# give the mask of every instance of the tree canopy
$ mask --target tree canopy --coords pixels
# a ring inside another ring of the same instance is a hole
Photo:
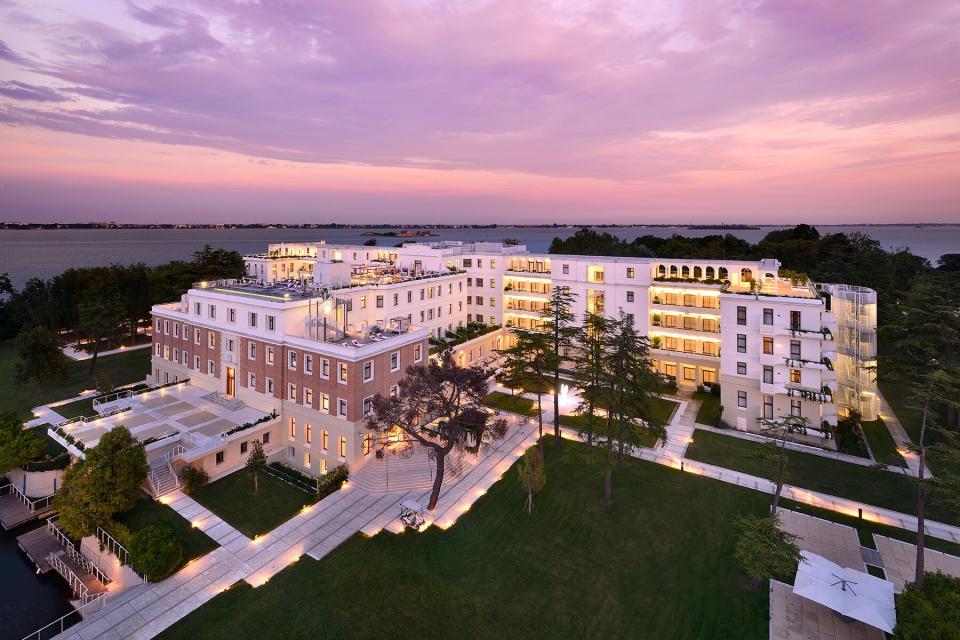
[[[37,436],[34,430],[24,428],[22,423],[13,412],[0,414],[0,475],[34,460],[40,456],[44,448],[43,440]]]

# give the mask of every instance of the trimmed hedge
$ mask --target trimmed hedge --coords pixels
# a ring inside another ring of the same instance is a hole
[[[159,581],[171,574],[181,562],[183,555],[183,547],[173,530],[168,527],[156,525],[150,525],[134,534],[130,543],[129,552],[130,563],[133,569],[151,581]]]

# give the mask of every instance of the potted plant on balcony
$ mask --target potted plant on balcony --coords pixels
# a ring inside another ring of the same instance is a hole
[[[653,326],[661,326],[661,314],[657,313],[655,313],[652,317],[652,322]]]

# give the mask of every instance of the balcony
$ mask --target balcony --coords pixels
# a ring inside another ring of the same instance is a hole
[[[788,397],[799,397],[805,400],[813,401],[823,403],[834,403],[832,388],[824,386],[819,389],[804,387],[798,384],[789,383],[785,385]]]
[[[831,360],[825,357],[818,360],[806,360],[801,358],[783,357],[786,365],[791,368],[808,368],[812,369],[833,371],[833,364]]]
[[[685,305],[681,303],[671,303],[665,302],[662,298],[654,297],[652,303],[652,308],[661,308],[666,310],[692,314],[703,315],[720,318],[720,308]]]

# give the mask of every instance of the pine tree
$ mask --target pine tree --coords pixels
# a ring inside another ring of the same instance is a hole
[[[560,371],[569,354],[573,351],[578,330],[572,308],[577,296],[566,287],[556,286],[552,291],[550,300],[541,314],[543,322],[540,328],[547,335],[552,354],[548,364],[553,377],[554,433],[558,445],[561,435],[559,398],[560,394]]]

